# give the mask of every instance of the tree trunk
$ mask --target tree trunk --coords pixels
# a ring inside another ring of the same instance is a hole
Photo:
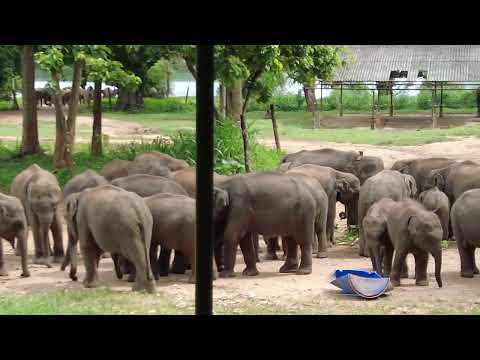
[[[170,75],[168,69],[166,72],[166,98],[170,98],[169,97],[171,91],[170,84]]]
[[[120,87],[116,106],[116,110],[120,111],[124,111],[132,109],[137,109],[143,107],[143,96],[141,90],[134,90],[125,88],[121,88]]]
[[[251,167],[249,149],[249,137],[248,130],[246,125],[245,114],[242,112],[240,115],[240,123],[242,131],[242,135],[244,148],[244,154],[245,172],[249,173],[250,171],[251,173]]]
[[[54,154],[54,166],[57,168],[66,168],[73,169],[73,157],[75,137],[75,131],[76,121],[79,105],[79,92],[83,62],[77,60],[74,64],[72,86],[70,94],[68,109],[68,114],[66,119],[63,111],[61,99],[61,94],[59,84],[59,76],[56,71],[52,71],[52,80],[54,88],[54,97],[53,95],[56,117],[56,134]]]
[[[32,45],[25,45],[21,47],[22,77],[22,97],[23,107],[22,111],[23,119],[23,126],[22,137],[21,154],[24,155],[38,154],[42,153],[39,142],[38,132],[37,111],[37,102],[34,85],[35,75],[35,68]]]
[[[281,148],[278,134],[277,123],[276,119],[275,114],[274,104],[270,104],[270,114],[272,122],[273,129],[276,146],[277,151],[281,151]]]
[[[220,90],[219,94],[220,100],[220,112],[225,118],[226,114],[226,89],[224,85],[220,84]]]
[[[313,118],[313,128],[317,128],[321,126],[321,116],[317,109],[315,90],[313,86],[304,85],[303,89],[307,105],[307,111],[312,112]]]
[[[93,108],[93,126],[91,146],[91,154],[94,156],[102,156],[102,101],[101,103],[102,95],[101,87],[102,85],[102,81],[95,81],[94,89]]]
[[[237,80],[233,86],[226,89],[226,115],[238,121],[242,111],[242,104],[243,100],[242,93],[242,80]]]

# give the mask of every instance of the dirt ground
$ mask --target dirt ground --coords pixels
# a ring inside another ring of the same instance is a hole
[[[254,277],[245,277],[240,274],[244,267],[243,259],[239,251],[235,269],[238,277],[227,279],[217,279],[214,283],[214,306],[234,309],[243,306],[254,306],[258,309],[275,308],[294,313],[331,314],[413,314],[478,312],[480,308],[480,282],[478,277],[471,279],[461,278],[459,274],[459,254],[453,242],[448,249],[444,251],[442,274],[444,288],[438,288],[433,275],[434,265],[431,256],[428,268],[430,283],[428,287],[415,287],[413,278],[414,268],[413,257],[409,255],[408,260],[410,279],[402,279],[402,285],[384,297],[372,301],[362,300],[340,294],[339,290],[329,283],[332,272],[337,269],[350,269],[371,270],[370,259],[357,256],[357,246],[339,245],[329,249],[329,257],[325,259],[313,259],[313,272],[309,275],[279,274],[278,270],[283,263],[279,261],[262,261],[257,265],[261,275]],[[462,160],[470,159],[480,161],[480,139],[469,138],[461,141],[402,147],[340,144],[322,142],[282,141],[282,147],[290,152],[329,146],[344,150],[363,150],[366,155],[380,156],[384,161],[386,167],[390,167],[396,160],[414,157],[447,156],[451,158]],[[24,279],[20,277],[20,259],[15,256],[9,244],[4,242],[5,261],[9,276],[0,278],[0,291],[12,291],[18,293],[30,293],[59,288],[81,289],[84,270],[81,262],[79,268],[79,282],[72,282],[68,277],[68,272],[61,272],[57,263],[52,269],[30,264],[32,276]],[[191,307],[194,303],[194,284],[187,284],[187,275],[171,275],[167,278],[161,278],[157,283],[158,289],[172,298],[179,307]],[[132,284],[116,279],[111,258],[101,259],[99,279],[101,284],[116,291],[129,292]],[[143,130],[138,125],[104,119],[105,132],[128,137]],[[345,228],[345,222],[337,219],[339,238]],[[33,241],[30,236],[29,240],[30,258],[33,251]],[[266,245],[261,241],[261,259],[264,255]],[[78,121],[90,123],[90,118],[81,116]],[[274,146],[274,141],[266,138],[265,143]],[[8,120],[8,116],[2,115],[1,121]],[[339,203],[338,211],[344,210]],[[66,233],[63,238],[66,244]]]

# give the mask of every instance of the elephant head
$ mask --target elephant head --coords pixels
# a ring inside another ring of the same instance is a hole
[[[291,162],[284,162],[286,163],[282,163],[278,166],[277,171],[281,173],[284,173],[285,172],[290,168]]]
[[[216,187],[214,187],[214,218],[217,218],[223,214],[228,207],[229,205],[229,197],[228,192],[220,188]]]
[[[392,167],[391,170],[395,170],[400,172],[401,173],[408,174],[410,173],[410,169],[411,163],[415,160],[413,159],[409,159],[405,160],[400,160],[395,162]]]
[[[346,172],[349,172],[357,176],[361,184],[368,178],[373,176],[383,170],[384,170],[384,164],[382,159],[377,157],[371,156],[364,156],[363,152],[359,152],[359,153],[346,167]]]
[[[421,217],[417,216],[410,216],[408,220],[408,232],[410,237],[415,245],[431,254],[435,261],[435,275],[438,286],[442,287],[441,271],[442,261],[442,255],[441,242],[443,235],[442,227],[439,219],[435,214],[430,212],[428,216],[426,215]]]
[[[27,185],[26,190],[26,198],[32,212],[37,216],[40,226],[50,226],[56,213],[57,207],[61,200],[62,194],[60,187],[49,179],[46,179],[41,177],[33,176]]]
[[[441,191],[445,191],[445,178],[442,172],[443,169],[438,169],[436,170],[432,170],[427,177],[424,184],[424,190],[428,190],[432,188],[436,187]]]
[[[415,178],[414,180],[413,176],[407,174],[403,174],[403,177],[408,190],[408,195],[410,198],[414,198],[416,196],[417,192],[417,188]]]
[[[136,160],[128,164],[127,168],[128,176],[139,174],[147,174],[157,176],[169,177],[170,173],[170,169],[161,161],[157,159],[151,158],[149,159]]]

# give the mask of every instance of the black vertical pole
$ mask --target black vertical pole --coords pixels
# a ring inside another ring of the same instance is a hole
[[[197,315],[212,315],[212,289],[213,271],[212,264],[214,231],[213,226],[213,143],[214,121],[214,45],[197,46],[197,70],[196,93],[196,132],[197,154],[196,180],[197,184],[196,201],[196,249],[195,253],[196,277],[195,307]]]

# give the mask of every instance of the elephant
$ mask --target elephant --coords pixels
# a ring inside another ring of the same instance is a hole
[[[452,228],[456,241],[460,257],[461,269],[461,277],[471,278],[476,274],[480,273],[475,261],[475,249],[480,246],[480,228],[478,219],[480,214],[480,189],[473,189],[464,192],[456,201],[451,208],[451,215]]]
[[[411,175],[403,174],[397,171],[391,170],[384,170],[368,179],[367,179],[360,189],[358,205],[358,218],[360,227],[359,232],[359,256],[368,256],[368,253],[365,248],[365,237],[363,233],[363,219],[371,205],[383,198],[389,198],[395,201],[399,201],[408,198],[413,197],[417,192],[415,179]]]
[[[65,186],[63,192],[63,198],[66,199],[70,195],[74,193],[79,193],[89,188],[93,188],[98,186],[107,185],[108,181],[104,177],[100,175],[96,172],[92,170],[87,170],[82,173],[77,175],[68,181]],[[61,270],[64,271],[66,267],[70,263],[72,243],[78,243],[74,238],[73,240],[73,235],[67,228],[68,240],[68,245],[65,258],[61,266]],[[77,249],[75,245],[74,250],[77,253]]]
[[[393,208],[397,206],[397,202],[389,198],[382,198],[370,206],[362,222],[365,239],[365,245],[370,254],[373,270],[384,276],[390,276],[386,272],[384,265],[384,260],[386,248],[391,245],[390,239],[388,234],[387,225],[387,219],[388,215]]]
[[[364,156],[362,152],[348,151],[344,151],[328,148],[309,151],[303,150],[296,153],[287,155],[282,161],[282,164],[290,162],[289,169],[305,164],[311,164],[330,167],[336,170],[354,174],[359,180],[361,185],[368,179],[384,169],[384,164],[382,159],[374,156]],[[359,220],[356,213],[350,213],[348,208],[346,208],[347,223],[348,227],[359,225]]]
[[[80,193],[71,194],[65,201],[65,218],[70,231],[74,234],[73,238],[78,239],[85,264],[86,274],[83,283],[86,288],[96,287],[98,283],[98,274],[97,270],[102,252],[108,252],[121,255],[134,265],[136,277],[132,290],[136,291],[145,290],[150,293],[155,293],[155,284],[149,259],[149,252],[152,234],[153,220],[151,213],[144,200],[136,194],[111,185],[103,185],[98,187],[87,189]],[[77,256],[75,251],[71,251],[71,260],[70,279],[77,281]],[[72,250],[76,244],[70,244]]]
[[[35,93],[37,101],[37,106],[39,103],[41,107],[42,107],[44,103],[45,105],[50,106],[52,105],[52,101],[50,93],[48,89],[46,88],[42,88],[44,89],[35,89]]]
[[[449,200],[445,193],[441,191],[436,187],[431,188],[431,189],[424,191],[420,194],[418,198],[419,202],[423,204],[426,209],[435,213],[439,218],[441,222],[443,231],[443,239],[448,241],[449,237],[449,226],[450,204]]]
[[[128,176],[128,167],[131,161],[115,159],[104,165],[100,173],[103,177],[109,181],[122,177]]]
[[[18,198],[0,193],[0,276],[8,276],[8,273],[5,267],[3,255],[3,245],[1,240],[2,238],[8,241],[14,249],[15,247],[15,237],[17,240],[17,246],[20,250],[22,270],[21,277],[29,277],[30,275],[27,264],[27,244],[28,226],[24,208],[21,202]]]
[[[168,177],[172,180],[176,182],[184,188],[187,192],[190,197],[196,197],[196,167],[188,167],[183,169],[171,172]],[[214,184],[220,183],[229,179],[228,176],[221,175],[213,171],[214,180]]]
[[[189,166],[186,161],[174,158],[167,154],[165,154],[155,151],[139,154],[135,157],[134,161],[140,161],[150,159],[155,159],[159,160],[172,171],[177,171],[188,167]]]
[[[280,273],[295,272],[299,274],[310,274],[312,266],[312,244],[314,240],[314,229],[316,217],[316,202],[300,175],[294,176],[288,176],[273,172],[261,172],[244,174],[233,176],[218,186],[228,192],[229,201],[228,212],[226,219],[225,228],[219,235],[223,238],[224,254],[224,268],[220,273],[220,277],[233,277],[237,246],[240,244],[246,266],[242,274],[249,276],[259,275],[256,266],[255,252],[251,234],[261,234],[266,238],[276,236],[284,236],[288,247],[286,263],[280,268]],[[297,256],[297,243],[301,249],[301,262],[299,268]],[[329,204],[325,193],[325,210]],[[317,188],[322,188],[318,183]]]
[[[430,171],[446,167],[456,163],[456,161],[451,159],[445,158],[427,158],[423,159],[414,159],[400,160],[395,162],[390,170],[396,170],[402,173],[410,175],[414,177],[416,181],[418,194],[424,191],[424,183],[430,172]]]
[[[34,263],[44,265],[51,267],[49,258],[50,254],[49,233],[51,229],[54,244],[53,255],[53,263],[61,262],[64,255],[64,253],[61,216],[58,207],[62,199],[62,193],[57,179],[54,175],[38,166],[37,164],[33,164],[18,174],[13,181],[11,185],[11,194],[16,197],[21,201],[26,213],[27,223],[32,229],[35,248],[35,254]]]
[[[188,193],[177,183],[165,177],[143,174],[139,174],[115,179],[110,183],[113,185],[134,193],[142,197],[146,197],[160,193],[170,193],[188,196]]]
[[[424,186],[424,190],[428,190],[436,186],[440,190],[446,194],[451,204],[453,204],[462,193],[468,190],[476,188],[480,188],[480,165],[471,161],[464,161],[459,163],[455,163],[449,166],[439,169],[432,170],[427,177]]]
[[[166,177],[170,176],[170,171],[168,167],[161,161],[157,159],[153,159],[134,160],[128,164],[127,169],[128,176],[140,174],[145,174]]]
[[[353,200],[358,200],[358,196],[360,189],[360,181],[355,175],[339,171],[329,167],[308,164],[297,166],[286,171],[285,174],[301,173],[314,178],[318,180],[327,194],[328,200],[327,232],[327,236],[330,243],[334,245],[334,232],[337,196],[341,198],[352,213],[357,211],[358,203]]]
[[[152,237],[150,251],[150,261],[155,279],[161,276],[166,276],[169,274],[163,269],[168,268],[169,254],[167,258],[164,253],[160,252],[160,258],[158,261],[158,247],[179,250],[185,257],[185,262],[192,265],[192,271],[189,281],[194,283],[195,275],[194,241],[195,237],[196,209],[196,201],[188,196],[172,194],[158,194],[145,198],[145,201],[151,212],[153,220],[153,224]],[[228,205],[228,194],[223,190],[215,189],[214,203],[214,223],[216,224],[223,219]],[[119,268],[123,265],[119,262]],[[217,270],[220,264],[217,262]],[[221,240],[216,237],[215,241]]]
[[[415,271],[416,285],[421,286],[428,286],[427,268],[429,252],[435,260],[435,276],[438,286],[442,287],[441,271],[442,261],[442,251],[441,244],[443,232],[439,217],[432,212],[425,209],[422,204],[414,200],[408,199],[399,202],[389,213],[387,219],[387,229],[392,246],[386,248],[385,257],[385,263],[387,270],[391,269],[390,274],[390,281],[393,286],[400,286],[400,274],[408,253],[413,253],[415,260]],[[395,252],[395,257],[392,264],[393,249]]]

